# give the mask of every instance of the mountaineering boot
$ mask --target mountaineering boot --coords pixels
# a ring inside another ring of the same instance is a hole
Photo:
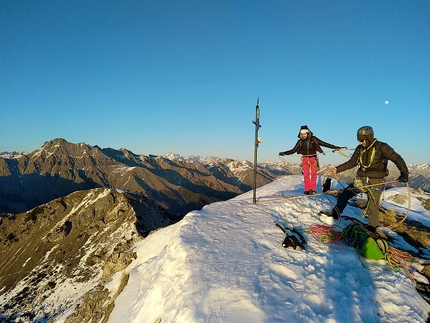
[[[323,193],[329,190],[330,190],[331,185],[331,181],[332,179],[330,178],[326,178],[326,179],[322,187],[322,189]]]
[[[310,191],[304,191],[304,195],[309,195],[310,193]]]
[[[316,192],[314,190],[310,190],[309,193],[309,195],[316,195]]]
[[[320,211],[319,214],[321,215],[325,215],[331,217],[335,218],[333,219],[337,219],[339,218],[338,213],[334,210],[330,210],[332,211]]]

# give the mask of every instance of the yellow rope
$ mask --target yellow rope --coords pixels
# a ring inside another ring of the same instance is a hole
[[[370,167],[373,161],[375,154],[375,147],[373,147],[377,140],[375,139],[370,146],[365,149],[362,149],[360,154],[359,161],[360,159],[360,164],[365,168],[366,168]],[[368,165],[364,165],[362,158],[362,157],[364,153],[365,152],[370,149],[371,147],[372,149],[371,156]]]

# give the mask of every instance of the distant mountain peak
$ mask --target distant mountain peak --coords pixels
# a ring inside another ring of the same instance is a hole
[[[203,164],[205,165],[216,162],[220,160],[224,160],[224,158],[221,158],[213,156],[198,156],[200,155],[195,156],[191,155],[192,156],[186,156],[186,157],[176,153],[171,152],[171,153],[165,155],[162,157],[173,161],[181,161],[191,163],[196,165],[197,164]]]
[[[176,153],[172,152],[169,153],[165,155],[162,156],[165,158],[171,160],[182,160],[183,158],[182,156]]]

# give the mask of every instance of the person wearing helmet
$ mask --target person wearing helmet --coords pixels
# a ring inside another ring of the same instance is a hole
[[[285,151],[278,154],[281,156],[288,155],[296,153],[302,154],[302,167],[304,178],[304,194],[308,195],[312,195],[316,194],[317,171],[319,167],[318,163],[317,152],[325,154],[324,153],[321,147],[322,146],[338,150],[342,148],[325,142],[317,138],[310,130],[307,125],[302,125],[298,135],[299,139],[294,147],[290,150]]]
[[[338,219],[347,205],[348,200],[358,193],[367,192],[368,201],[366,211],[368,218],[367,230],[374,232],[379,225],[379,204],[385,177],[389,174],[387,166],[389,160],[393,162],[401,173],[397,180],[400,182],[407,182],[409,173],[407,166],[403,158],[391,147],[386,143],[377,140],[374,136],[373,128],[369,126],[363,126],[357,130],[357,139],[359,143],[351,157],[348,161],[331,169],[332,174],[336,174],[352,168],[358,165],[357,176],[355,180],[344,190],[339,194],[336,206],[329,212],[322,211],[321,214],[327,215],[332,217]]]

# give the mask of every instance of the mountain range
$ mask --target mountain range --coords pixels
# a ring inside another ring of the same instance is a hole
[[[147,156],[135,154],[125,149],[102,148],[81,143],[75,145],[61,138],[45,142],[42,147],[30,153],[20,154],[2,154],[0,158],[0,213],[20,213],[59,197],[67,195],[75,191],[97,188],[115,188],[138,193],[152,200],[172,214],[182,216],[191,210],[198,209],[211,202],[228,199],[251,189],[253,181],[253,167],[250,162],[221,158],[203,163],[177,157],[173,154],[165,156]],[[279,173],[263,167],[258,167],[257,185],[261,186],[275,179]]]
[[[76,191],[97,188],[114,188],[140,194],[154,202],[171,214],[180,217],[192,210],[201,209],[204,205],[217,201],[229,199],[252,189],[253,185],[254,165],[248,161],[241,161],[225,158],[191,156],[185,157],[172,153],[164,156],[144,155],[136,154],[126,149],[101,148],[83,143],[74,144],[60,138],[45,142],[39,149],[29,153],[0,153],[0,213],[21,213],[57,198],[65,196]],[[275,162],[259,162],[257,169],[257,187],[267,184],[280,176],[300,173],[299,163],[291,164],[283,160]],[[430,192],[430,163],[421,165],[408,165],[410,172],[409,185],[413,188],[419,188]],[[339,179],[349,182],[355,175],[355,169],[340,174]],[[398,175],[397,169],[391,163],[388,181],[394,180]],[[322,174],[332,165],[321,165]]]

